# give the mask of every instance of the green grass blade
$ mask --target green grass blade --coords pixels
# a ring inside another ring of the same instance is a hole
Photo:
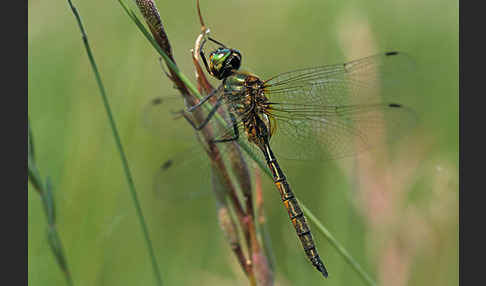
[[[42,196],[41,189],[42,191],[41,182],[40,176],[35,162],[34,150],[34,146],[32,133],[30,125],[30,117],[28,120],[28,177],[32,185],[38,193],[39,192]]]
[[[43,192],[44,196],[44,200],[46,208],[46,212],[49,225],[54,225],[56,221],[56,217],[55,208],[54,198],[52,188],[52,184],[49,176],[46,179],[45,188],[45,192]]]
[[[155,40],[152,36],[150,32],[146,29],[144,25],[136,15],[136,13],[126,5],[125,1],[121,0],[117,0],[127,14],[137,26],[147,39],[157,51],[164,59],[169,66],[170,69],[174,71],[174,72],[181,80],[191,92],[194,95],[199,98],[203,98],[202,97],[197,89],[190,81],[178,68],[175,64],[162,49]]]
[[[348,252],[334,237],[329,231],[320,221],[319,219],[315,217],[313,213],[303,204],[299,201],[301,205],[306,216],[312,221],[319,231],[319,232],[323,234],[332,246],[343,256],[345,260],[358,274],[368,285],[372,286],[376,286],[376,283],[361,266]]]
[[[34,146],[32,133],[30,123],[30,118],[28,118],[28,160],[34,162],[35,160]]]
[[[77,10],[70,0],[67,1],[77,21],[91,66],[93,70],[100,92],[102,99],[109,121],[110,126],[115,140],[116,146],[120,156],[132,199],[142,230],[151,260],[154,275],[158,285],[162,285],[162,281],[161,276],[148,230],[137,194],[133,179],[130,171],[128,161],[126,157],[116,125],[106,94],[104,86],[88,41],[88,38],[86,33],[80,16]]]
[[[51,182],[49,177],[47,177],[45,185],[43,184],[37,167],[35,162],[34,153],[34,147],[32,131],[30,127],[30,118],[28,118],[28,178],[31,183],[33,188],[37,191],[41,198],[42,204],[47,218],[48,226],[48,231],[47,235],[49,244],[58,264],[63,272],[68,285],[73,285],[71,275],[68,266],[66,258],[64,254],[61,241],[58,234],[55,222],[55,208]]]
[[[28,177],[32,185],[37,192],[41,193],[42,188],[41,185],[42,184],[41,181],[39,173],[36,165],[35,162],[31,156],[28,156]]]

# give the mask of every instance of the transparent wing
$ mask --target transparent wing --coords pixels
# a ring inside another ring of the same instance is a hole
[[[194,143],[193,146],[177,152],[167,155],[161,162],[159,168],[154,170],[153,174],[152,189],[155,198],[179,205],[185,203],[194,203],[194,200],[205,200],[210,198],[211,191],[210,186],[210,166],[206,155],[201,147]]]
[[[160,168],[154,170],[153,187],[154,195],[158,198],[175,203],[206,200],[211,198],[211,188],[209,182],[211,170],[211,164],[205,149],[204,138],[203,132],[210,131],[212,140],[222,140],[234,137],[236,128],[241,135],[240,139],[244,139],[240,118],[235,118],[236,126],[234,127],[228,113],[228,102],[222,101],[217,113],[222,117],[224,121],[220,121],[213,117],[202,131],[197,132],[175,111],[179,111],[184,107],[184,103],[180,96],[167,96],[154,98],[143,107],[143,125],[159,140],[167,142],[160,145],[167,147],[169,140],[174,146],[175,152],[170,151],[160,162]],[[220,153],[223,157],[226,164],[231,164],[229,158],[236,155],[232,142],[216,144]],[[203,120],[208,114],[207,110],[200,108]],[[214,107],[215,100],[208,102]],[[189,113],[191,120],[196,119]],[[248,158],[242,153],[247,162]]]
[[[380,93],[378,89],[383,88],[395,88],[403,85],[415,70],[413,60],[407,54],[396,52],[388,52],[367,57],[345,63],[297,70],[280,74],[265,81],[265,91],[271,100],[276,99],[280,103],[291,103],[313,105],[327,105],[334,106],[356,104],[366,104],[382,102],[386,99],[397,99],[397,95],[386,93]]]
[[[189,139],[193,137],[193,133],[192,130],[188,129],[183,118],[178,118],[175,114],[176,111],[184,108],[184,101],[180,95],[173,95],[171,96],[160,96],[152,99],[144,105],[141,111],[141,119],[143,128],[150,134],[160,140],[167,140],[168,138]]]
[[[152,134],[161,138],[174,138],[182,140],[188,140],[194,137],[195,130],[186,121],[180,113],[184,109],[188,110],[183,97],[179,95],[173,95],[171,96],[163,96],[155,97],[144,105],[142,112],[142,116],[143,126]],[[225,122],[221,122],[216,120],[211,120],[209,126],[216,131],[212,133],[219,134],[228,133],[232,128],[231,124],[226,111],[229,107],[227,101],[223,100],[218,109],[218,114],[224,118]],[[209,112],[206,108],[201,107],[197,109],[198,114],[195,112],[186,112],[186,115],[193,121],[195,125],[198,125],[208,116]],[[210,109],[222,94],[215,94],[206,104]]]
[[[154,191],[156,195],[173,202],[178,201],[185,201],[193,199],[207,199],[213,190],[209,181],[211,177],[211,172],[216,165],[211,164],[210,158],[201,144],[194,144],[194,146],[180,153],[169,156],[156,172],[154,180]],[[227,168],[228,174],[231,177],[235,187],[241,190],[248,188],[249,179],[244,181],[249,164],[253,161],[247,156],[247,154],[238,148],[236,142],[227,142],[223,143],[216,143],[218,157]]]
[[[413,63],[407,55],[396,52],[375,55],[346,63],[293,71],[281,74],[266,81],[265,86],[265,94],[269,97],[270,103],[268,113],[277,119],[277,131],[270,142],[275,151],[290,159],[334,159],[352,155],[398,138],[417,122],[416,113],[406,104],[413,102],[406,84],[412,82]]]

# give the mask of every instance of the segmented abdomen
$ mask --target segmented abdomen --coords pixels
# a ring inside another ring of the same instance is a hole
[[[327,270],[320,258],[313,240],[311,232],[305,217],[287,181],[285,176],[280,168],[278,163],[268,144],[265,148],[264,152],[267,163],[273,175],[274,182],[280,193],[283,202],[288,212],[289,217],[301,242],[307,256],[314,266],[326,277],[328,276]]]

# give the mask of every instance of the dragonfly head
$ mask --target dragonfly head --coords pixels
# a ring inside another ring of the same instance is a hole
[[[230,49],[225,47],[221,47],[210,53],[209,58],[209,73],[216,78],[220,80],[227,77],[231,75],[234,71],[239,69],[241,62],[241,53],[236,49]]]

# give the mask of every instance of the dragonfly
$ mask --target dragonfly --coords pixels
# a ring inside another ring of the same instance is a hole
[[[328,278],[328,271],[318,252],[308,223],[286,176],[283,171],[275,154],[286,154],[285,158],[302,160],[315,159],[319,160],[336,159],[356,154],[374,147],[374,137],[390,133],[393,138],[401,134],[416,121],[416,115],[412,109],[394,99],[399,99],[397,92],[386,93],[386,86],[393,86],[403,73],[409,70],[410,59],[406,54],[395,51],[378,54],[344,63],[301,69],[279,74],[264,80],[252,73],[241,70],[242,54],[238,49],[230,48],[209,36],[203,43],[203,48],[208,39],[218,46],[207,55],[202,47],[200,51],[201,58],[208,73],[221,82],[218,87],[204,97],[196,104],[179,112],[198,132],[206,127],[220,108],[224,108],[229,115],[230,119],[223,132],[212,140],[213,143],[226,143],[245,138],[263,155],[267,165],[272,174],[274,183],[280,194],[281,199],[306,255],[312,264],[324,277]],[[199,125],[191,118],[190,114],[204,105],[211,98],[213,106]]]

